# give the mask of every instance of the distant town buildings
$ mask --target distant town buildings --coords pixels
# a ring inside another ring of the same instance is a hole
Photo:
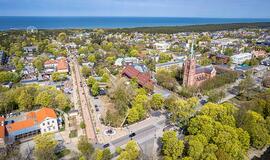
[[[252,54],[250,53],[242,53],[238,54],[231,56],[232,63],[237,64],[242,64],[243,63],[247,60],[253,59],[252,58]]]
[[[258,51],[255,50],[253,51],[252,52],[253,57],[258,58],[265,58],[267,55],[266,51],[262,50],[256,50]]]
[[[178,68],[182,68],[183,64],[184,64],[184,60],[183,59],[181,60],[177,60],[164,63],[160,63],[155,65],[155,71],[158,72],[160,70],[165,69],[169,69],[174,67]]]
[[[135,57],[127,57],[123,58],[117,58],[114,64],[116,66],[123,66],[133,64],[138,64],[139,63],[139,59]]]
[[[162,52],[166,52],[167,50],[170,46],[171,45],[167,42],[157,42],[159,43],[154,43],[154,48]]]
[[[25,46],[27,47],[23,47],[24,53],[26,54],[33,53],[38,51],[38,46]]]

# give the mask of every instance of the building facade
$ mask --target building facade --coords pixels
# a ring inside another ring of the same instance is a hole
[[[242,53],[238,54],[231,56],[232,63],[237,64],[242,64],[243,63],[247,60],[253,59],[252,58],[252,54],[250,53]]]
[[[186,60],[184,64],[184,73],[183,82],[183,86],[188,87],[196,87],[200,86],[203,82],[216,76],[216,71],[214,67],[212,65],[206,66],[201,67],[196,65],[196,61],[194,57],[193,43],[191,49],[191,53],[190,55]]]
[[[36,135],[41,133],[41,134],[49,132],[57,132],[59,129],[59,121],[55,112],[53,109],[44,107],[36,111],[29,112],[25,113],[22,115],[14,117],[10,117],[6,119],[5,120],[4,127],[6,131],[4,135],[6,139],[7,139],[9,144],[11,144],[16,141],[19,141],[26,138],[30,138]],[[1,127],[0,130],[1,132]]]

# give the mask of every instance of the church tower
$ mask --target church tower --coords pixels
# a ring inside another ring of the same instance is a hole
[[[194,86],[196,82],[195,80],[196,68],[196,62],[194,56],[194,40],[193,40],[190,53],[189,57],[187,58],[184,64],[184,73],[183,82],[183,86],[187,87],[192,86]]]

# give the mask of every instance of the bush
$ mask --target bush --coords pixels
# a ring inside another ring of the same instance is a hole
[[[77,137],[77,130],[71,130],[69,134],[69,138],[72,138]]]
[[[239,75],[235,72],[226,72],[222,73],[218,75],[211,79],[209,79],[202,83],[202,86],[201,84],[200,89],[203,91],[207,91],[211,90],[215,88],[218,88],[225,85],[225,84],[229,84],[235,82],[237,80],[238,76]]]
[[[56,82],[59,81],[63,81],[67,79],[67,74],[65,73],[54,72],[52,75],[52,80]]]
[[[84,129],[86,128],[84,127],[86,127],[84,122],[81,122],[80,125],[81,128]]]

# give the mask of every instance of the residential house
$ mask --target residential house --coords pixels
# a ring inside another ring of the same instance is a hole
[[[60,58],[56,60],[52,59],[45,61],[44,64],[45,72],[47,73],[51,73],[56,71],[59,72],[64,73],[68,73],[69,71],[69,66],[66,58]]]
[[[258,51],[254,50],[250,53],[252,53],[253,57],[258,58],[265,58],[267,55],[266,51],[262,50],[256,50]]]
[[[38,46],[25,46],[27,47],[23,47],[24,53],[28,54],[29,53],[33,53],[38,51]]]
[[[123,58],[117,58],[114,64],[116,66],[123,66],[133,64],[138,64],[139,63],[139,59],[135,57],[127,57]]]
[[[247,60],[253,59],[252,58],[252,54],[250,53],[242,53],[238,54],[231,56],[232,63],[237,64],[242,64],[243,63]]]
[[[169,50],[170,44],[167,42],[161,42],[157,43],[154,43],[154,48],[162,52],[166,52],[167,50],[168,48]]]

